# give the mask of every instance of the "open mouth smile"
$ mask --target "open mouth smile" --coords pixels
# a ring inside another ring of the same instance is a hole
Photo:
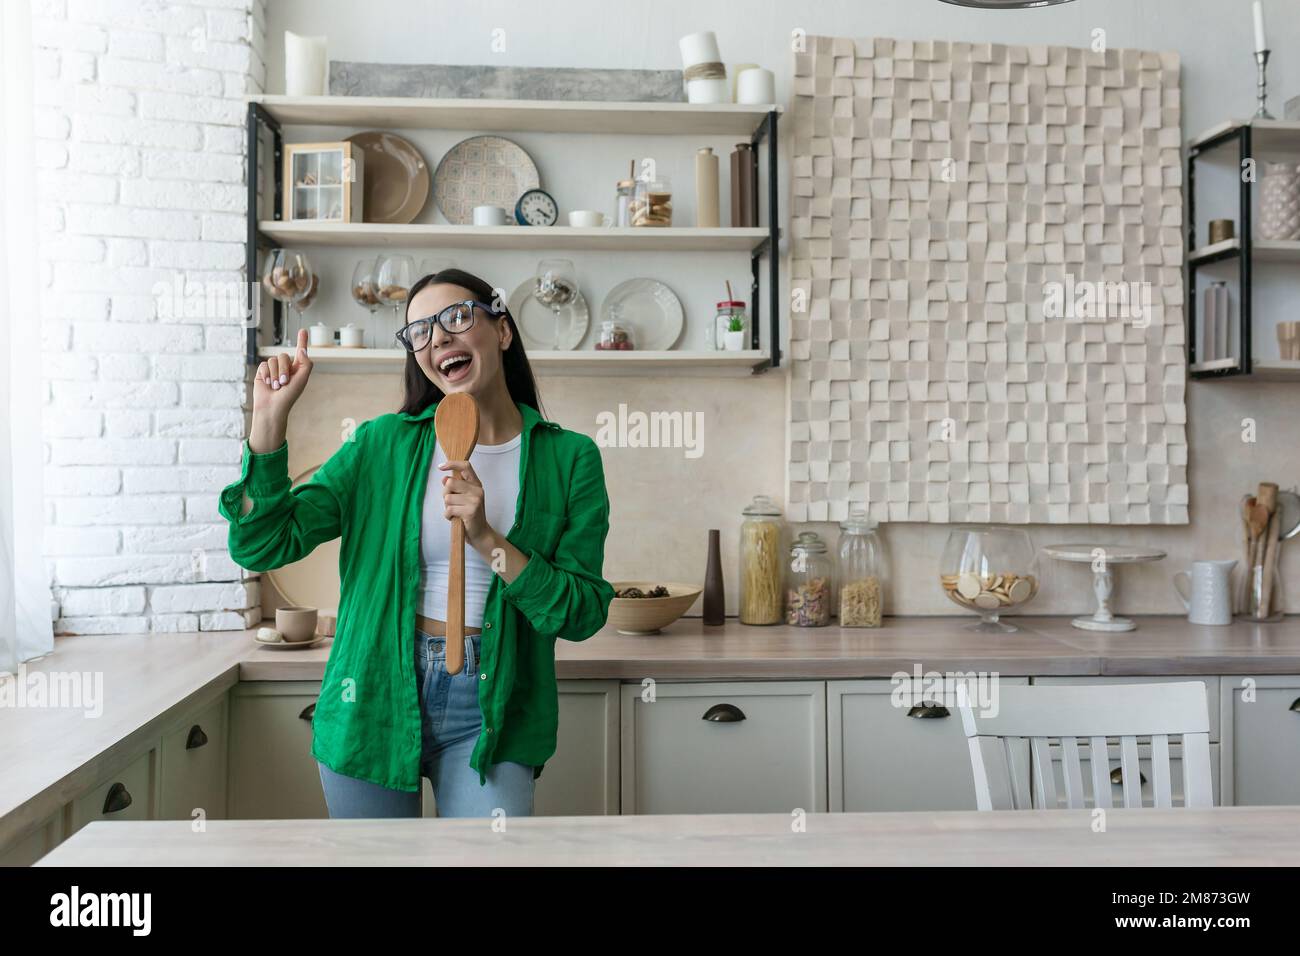
[[[436,366],[441,375],[449,382],[455,382],[463,379],[468,376],[472,365],[473,357],[471,353],[461,350],[446,353],[439,358]]]

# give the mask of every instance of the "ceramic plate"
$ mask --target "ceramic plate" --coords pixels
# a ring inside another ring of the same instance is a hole
[[[296,562],[268,572],[265,576],[283,598],[283,605],[318,608],[320,613],[334,614],[339,602],[339,578],[340,538],[335,538],[319,545],[310,554]],[[316,465],[294,478],[293,484],[297,485],[309,479],[320,466]],[[264,595],[264,602],[268,607],[271,600]]]
[[[513,222],[515,204],[523,193],[540,185],[537,167],[525,150],[514,142],[495,135],[483,135],[469,138],[458,143],[441,159],[433,178],[434,199],[448,223],[460,225],[472,224],[474,206],[494,205],[505,208],[509,222]]]
[[[304,649],[318,646],[328,639],[325,637],[319,636],[310,641],[294,642],[285,641],[273,642],[267,642],[257,641],[258,646],[275,649]]]
[[[601,321],[614,321],[631,330],[635,350],[667,350],[672,348],[681,334],[684,323],[684,312],[681,302],[668,286],[657,280],[646,278],[636,278],[620,283],[605,297],[600,310]]]
[[[408,224],[414,221],[426,204],[430,189],[430,173],[426,162],[415,146],[406,139],[388,132],[370,131],[345,138],[364,152],[363,197],[363,222]]]
[[[553,314],[550,308],[535,299],[533,293],[536,286],[536,276],[524,280],[513,292],[507,306],[516,323],[527,351],[552,351],[555,340]],[[589,327],[589,307],[580,290],[576,299],[560,311],[561,338],[560,350],[572,350],[581,342]]]

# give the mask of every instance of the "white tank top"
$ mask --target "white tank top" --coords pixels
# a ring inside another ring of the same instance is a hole
[[[423,505],[421,536],[421,611],[423,616],[442,621],[446,620],[450,546],[450,521],[445,517],[441,478],[446,473],[437,471],[437,466],[447,460],[440,443],[436,443]],[[469,459],[484,489],[486,519],[491,527],[504,536],[514,524],[519,487],[519,471],[522,434],[502,444],[476,446]],[[465,551],[465,626],[481,628],[488,592],[494,573],[489,563],[466,543]]]

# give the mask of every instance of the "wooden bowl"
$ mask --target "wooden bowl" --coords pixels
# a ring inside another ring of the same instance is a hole
[[[626,635],[645,635],[659,633],[662,628],[675,621],[691,607],[702,592],[702,587],[680,583],[656,581],[620,581],[611,583],[617,591],[630,587],[637,587],[647,592],[660,584],[669,590],[669,596],[654,598],[614,598],[609,606],[608,622],[614,626],[618,633]]]

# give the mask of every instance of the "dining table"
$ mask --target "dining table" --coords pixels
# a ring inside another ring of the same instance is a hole
[[[1300,806],[924,812],[814,812],[505,817],[475,818],[209,820],[199,829],[190,821],[96,821],[85,826],[36,863],[40,866],[602,866],[770,867],[775,866],[1233,866],[1293,866],[1300,857]]]

